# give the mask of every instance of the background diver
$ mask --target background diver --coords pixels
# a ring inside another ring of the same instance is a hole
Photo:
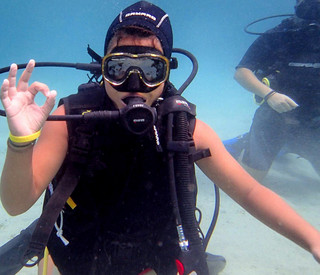
[[[260,35],[249,48],[236,68],[235,77],[236,81],[246,89],[254,94],[260,105],[255,113],[249,133],[242,135],[235,139],[225,141],[226,148],[238,159],[245,169],[258,180],[262,180],[269,170],[276,156],[281,152],[295,153],[309,161],[319,175],[320,169],[320,145],[319,141],[320,129],[320,80],[319,76],[320,70],[319,60],[320,56],[320,0],[301,0],[296,2],[295,9],[295,14],[274,28]]]

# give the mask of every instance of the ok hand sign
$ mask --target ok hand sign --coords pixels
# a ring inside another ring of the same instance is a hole
[[[55,104],[56,91],[50,91],[47,85],[39,82],[35,82],[30,85],[28,83],[33,71],[35,64],[35,60],[30,60],[26,68],[20,78],[16,86],[17,64],[12,64],[10,68],[8,79],[5,79],[1,87],[1,100],[6,112],[7,119],[10,131],[14,136],[24,136],[32,134],[40,130],[50,113]],[[46,101],[42,106],[38,106],[35,102],[35,97],[38,92],[41,92],[46,97]]]

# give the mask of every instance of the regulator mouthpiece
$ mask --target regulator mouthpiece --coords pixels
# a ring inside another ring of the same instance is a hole
[[[152,128],[156,121],[157,114],[155,108],[149,106],[144,103],[146,101],[140,97],[129,97],[122,100],[128,105],[120,110],[121,115],[120,115],[123,126],[131,133],[135,135],[142,135],[148,132]]]

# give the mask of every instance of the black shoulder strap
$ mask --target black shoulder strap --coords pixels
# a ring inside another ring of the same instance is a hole
[[[39,262],[49,239],[51,232],[58,217],[66,202],[76,187],[82,172],[87,164],[88,154],[91,148],[92,131],[88,130],[84,131],[77,129],[78,137],[74,139],[74,143],[71,148],[67,157],[67,165],[60,181],[44,208],[32,236],[29,247],[22,260],[25,266],[33,266]],[[26,259],[33,259],[31,263],[26,261]]]
[[[69,150],[65,161],[66,165],[64,172],[59,182],[52,195],[45,206],[34,231],[28,248],[23,257],[22,261],[25,266],[33,266],[39,262],[49,239],[51,232],[57,219],[67,200],[74,190],[87,163],[88,155],[91,149],[93,135],[92,124],[81,124],[80,122],[67,122],[68,127],[69,141]],[[72,95],[60,101],[60,104],[65,104],[66,114],[73,114],[86,109],[96,109],[98,105],[103,103],[102,98],[106,96],[97,85],[92,85],[89,87],[80,86],[78,95]],[[27,262],[30,258],[32,261]]]
[[[169,113],[178,112],[182,111],[194,116],[196,115],[196,106],[188,101],[183,97],[179,95],[173,95],[175,96],[170,96],[166,98],[165,99],[161,104],[158,109],[158,115],[160,116],[164,116],[168,114]]]
[[[196,106],[188,101],[183,97],[179,95],[175,95],[166,98],[159,107],[158,112],[160,117],[165,116],[170,113],[184,112],[188,114],[189,120],[188,118],[189,126],[189,133],[192,138],[195,129],[196,117],[195,119],[196,113]],[[194,143],[192,139],[188,141],[172,141],[168,142],[167,146],[168,150],[172,151],[181,152],[190,152],[190,159],[192,163],[206,157],[208,157],[211,155],[209,149],[206,149],[198,151],[193,150],[194,148]]]
[[[53,227],[58,217],[60,212],[64,205],[66,201],[72,193],[78,182],[78,178],[71,175],[82,169],[74,164],[70,164],[67,168],[66,173],[62,180],[56,189],[54,193],[46,205],[39,219],[31,239],[28,250],[26,252],[23,259],[23,263],[27,266],[33,266],[38,263],[41,258],[46,245],[48,241]],[[30,263],[25,261],[25,259],[35,259]]]

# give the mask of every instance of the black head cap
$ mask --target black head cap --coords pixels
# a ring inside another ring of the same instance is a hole
[[[132,26],[136,26],[150,31],[156,35],[160,41],[165,55],[169,59],[171,56],[173,44],[173,36],[172,29],[168,14],[162,10],[162,9],[155,5],[146,1],[140,1],[124,9],[114,20],[108,30],[105,41],[104,52],[106,54],[108,46],[110,42],[116,31],[123,28]]]
[[[307,20],[315,20],[319,21],[320,19],[320,0],[297,0],[296,3],[295,8],[295,12],[297,16],[298,17]]]

